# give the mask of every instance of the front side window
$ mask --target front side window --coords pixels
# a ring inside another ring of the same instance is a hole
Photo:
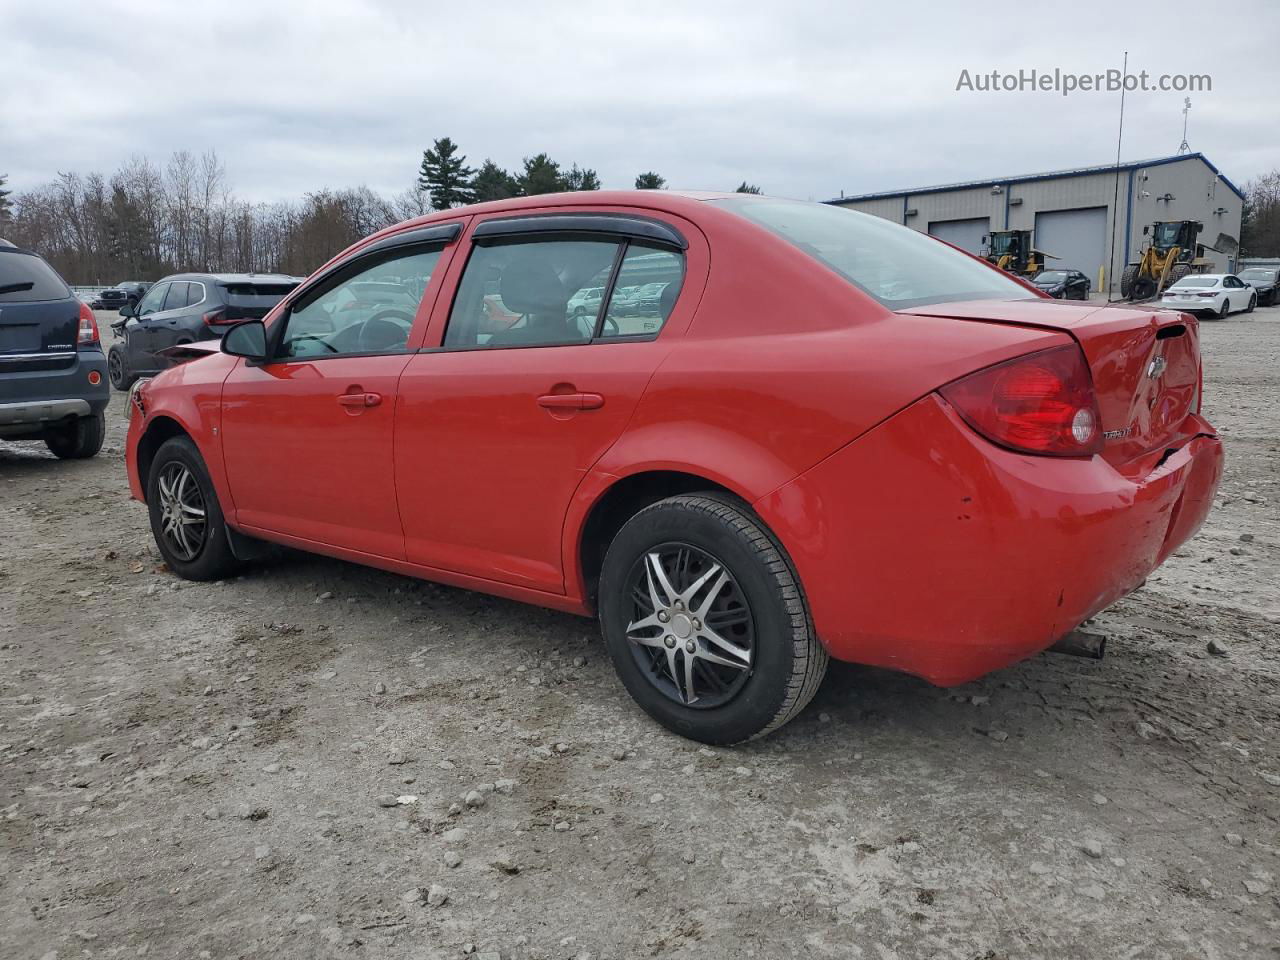
[[[170,284],[166,283],[159,283],[152,287],[138,304],[137,313],[138,317],[144,317],[159,311],[164,303]]]
[[[368,263],[363,257],[312,292],[307,292],[290,310],[277,354],[281,358],[313,358],[337,355],[404,352],[417,310],[441,255],[441,249],[424,250],[417,248],[374,258]]]
[[[684,261],[682,255],[675,251],[632,243],[628,248],[617,276],[616,289],[610,301],[600,332],[600,337],[652,336],[659,332],[669,316],[682,286]]]
[[[622,243],[616,240],[545,240],[510,242],[475,247],[468,261],[450,315],[444,346],[453,348],[536,346],[590,342],[594,335],[603,298],[590,296],[593,289],[606,287]]]
[[[1025,286],[1003,273],[924,234],[877,217],[825,204],[743,196],[709,201],[767,229],[826,266],[889,309],[896,310],[929,304],[978,299],[1028,299],[1031,295]]]
[[[169,289],[164,301],[163,310],[168,311],[185,307],[188,303],[188,294],[190,283],[183,281],[169,283]]]

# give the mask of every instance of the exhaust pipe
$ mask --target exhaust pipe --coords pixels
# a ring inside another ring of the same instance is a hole
[[[1079,630],[1074,630],[1064,636],[1048,648],[1049,652],[1098,660],[1103,659],[1107,640],[1105,635]]]

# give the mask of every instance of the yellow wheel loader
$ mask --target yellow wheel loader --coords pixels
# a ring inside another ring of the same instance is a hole
[[[983,238],[985,259],[1002,269],[1021,276],[1034,276],[1045,269],[1047,259],[1060,259],[1034,248],[1032,244],[1032,232],[1028,230],[1005,230],[992,232]]]
[[[1221,233],[1214,245],[1199,244],[1198,237],[1204,226],[1198,220],[1156,222],[1144,227],[1143,234],[1149,238],[1138,261],[1128,264],[1121,277],[1121,296],[1131,301],[1155,298],[1177,281],[1190,274],[1209,272],[1214,266],[1213,261],[1204,256],[1204,250],[1209,249],[1231,255],[1238,249],[1238,242],[1227,235]]]

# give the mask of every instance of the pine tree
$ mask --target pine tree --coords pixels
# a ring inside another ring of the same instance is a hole
[[[12,191],[5,188],[8,178],[8,173],[0,175],[0,225],[5,223],[11,218],[12,203],[9,199]]]
[[[551,160],[546,153],[539,153],[533,157],[524,159],[523,164],[524,169],[518,180],[520,193],[527,196],[560,192],[564,190],[564,185],[560,170],[559,164]]]
[[[472,190],[475,202],[481,202],[504,199],[519,195],[519,185],[513,176],[490,159],[486,159],[472,181]]]
[[[759,195],[763,193],[760,187],[752,184],[748,184],[745,180],[734,190],[738,193],[751,194]]]
[[[562,178],[562,189],[566,191],[587,191],[602,189],[599,179],[594,169],[580,169],[575,162],[571,168]]]
[[[429,193],[433,207],[441,210],[472,202],[472,177],[475,171],[465,166],[466,156],[456,156],[458,147],[449,137],[435,140],[432,148],[424,152],[418,179],[419,185]]]
[[[652,171],[639,174],[635,179],[635,189],[640,190],[657,190],[664,189],[666,185],[665,178]]]

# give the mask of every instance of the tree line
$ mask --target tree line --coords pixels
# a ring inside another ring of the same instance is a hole
[[[25,192],[9,190],[6,176],[0,173],[0,237],[43,254],[70,283],[87,285],[116,283],[126,279],[152,280],[173,272],[278,272],[304,276],[354,242],[386,226],[430,212],[467,203],[565,191],[601,189],[597,172],[574,163],[565,167],[544,152],[524,159],[520,168],[509,172],[489,159],[473,170],[451,138],[439,138],[424,153],[416,181],[404,192],[387,198],[366,187],[317,190],[295,200],[253,204],[234,195],[223,163],[213,150],[198,156],[179,150],[161,167],[145,156],[133,156],[113,173],[59,173],[53,181]],[[667,182],[654,171],[636,176],[636,189],[663,189]],[[744,181],[738,190],[758,193],[760,189]]]
[[[1272,171],[1246,183],[1243,191],[1245,196],[1241,234],[1241,255],[1247,257],[1280,257],[1280,168]]]

